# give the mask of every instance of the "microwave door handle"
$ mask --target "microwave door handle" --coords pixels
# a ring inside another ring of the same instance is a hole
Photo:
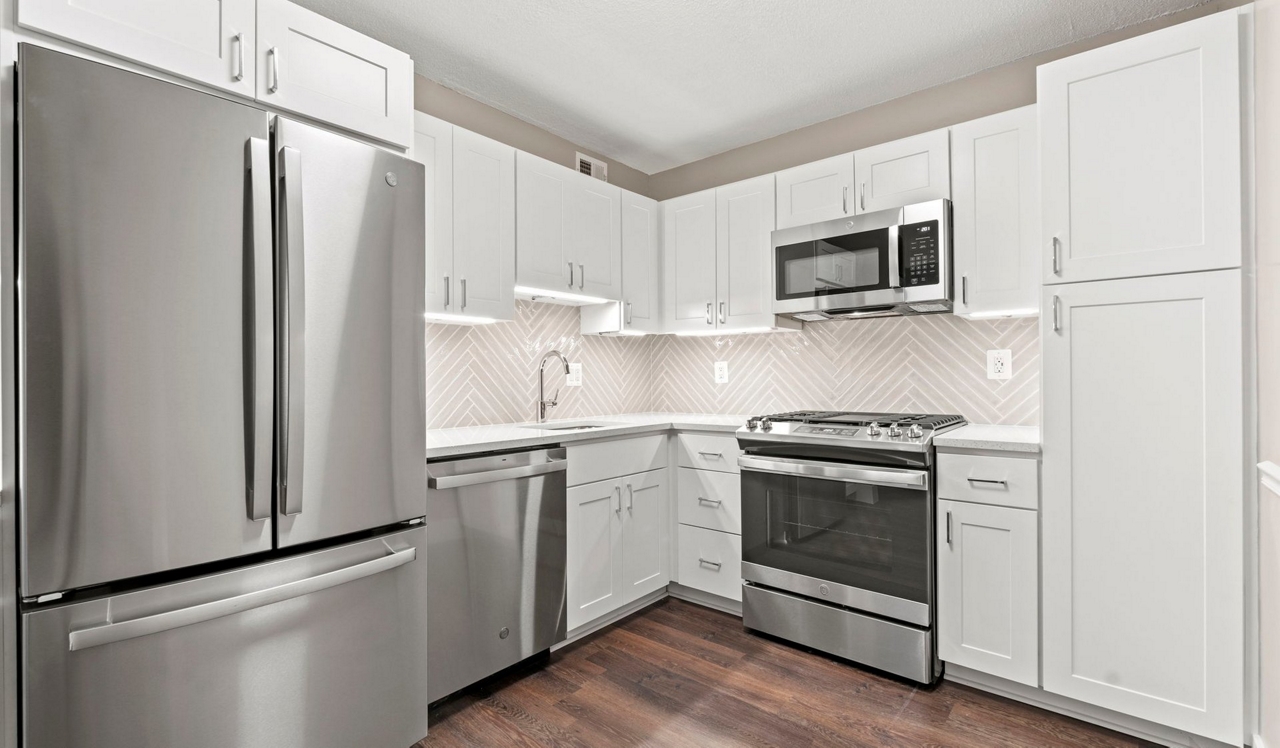
[[[899,241],[899,221],[888,228],[888,268],[889,284],[891,289],[900,289],[902,285],[900,266],[900,257],[901,251]]]

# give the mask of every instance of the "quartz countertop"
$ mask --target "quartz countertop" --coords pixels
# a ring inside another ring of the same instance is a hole
[[[641,413],[555,420],[540,424],[506,424],[427,430],[426,435],[426,459],[463,455],[606,438],[612,438],[671,430],[724,432],[730,435],[744,424],[749,416],[676,413]],[[555,430],[555,426],[564,426],[574,424],[600,424],[600,427],[578,430]]]
[[[1036,427],[981,424],[970,424],[934,437],[933,442],[936,448],[948,448],[977,449],[1037,454],[1040,452],[1040,430]]]

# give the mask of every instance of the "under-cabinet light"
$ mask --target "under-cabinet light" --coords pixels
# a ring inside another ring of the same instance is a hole
[[[460,315],[441,313],[425,313],[424,316],[427,322],[434,323],[449,324],[472,325],[484,325],[498,322],[499,320],[492,318],[464,315]]]
[[[520,286],[516,286],[513,291],[519,296],[537,300],[541,299],[579,304],[593,304],[608,303],[609,299],[554,290],[549,290]]]

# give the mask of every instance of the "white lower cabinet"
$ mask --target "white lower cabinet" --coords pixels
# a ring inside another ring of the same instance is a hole
[[[742,599],[741,557],[742,548],[740,535],[686,525],[678,525],[677,553],[678,559],[677,579],[680,584],[738,602]]]
[[[1039,686],[1038,545],[1037,512],[1033,510],[942,500],[938,501],[937,581],[938,589],[938,649],[939,659],[1032,686]]]
[[[670,576],[667,526],[669,513],[665,483],[666,469],[570,487],[567,492],[567,627],[570,632],[666,586]]]

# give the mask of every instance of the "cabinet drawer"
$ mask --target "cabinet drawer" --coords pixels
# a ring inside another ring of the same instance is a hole
[[[739,473],[737,458],[741,454],[736,438],[731,436],[718,436],[698,434],[679,434],[679,466],[717,471]]]
[[[944,499],[1028,509],[1038,509],[1038,459],[1011,458],[976,455],[939,453],[937,466],[938,497]]]
[[[668,464],[666,442],[667,434],[655,434],[647,436],[567,446],[567,485],[574,486],[648,471],[664,467]]]
[[[678,582],[683,585],[737,601],[741,601],[741,536],[681,524],[678,528]]]
[[[740,476],[736,474],[681,467],[679,471],[678,515],[679,523],[737,534],[741,534]]]

